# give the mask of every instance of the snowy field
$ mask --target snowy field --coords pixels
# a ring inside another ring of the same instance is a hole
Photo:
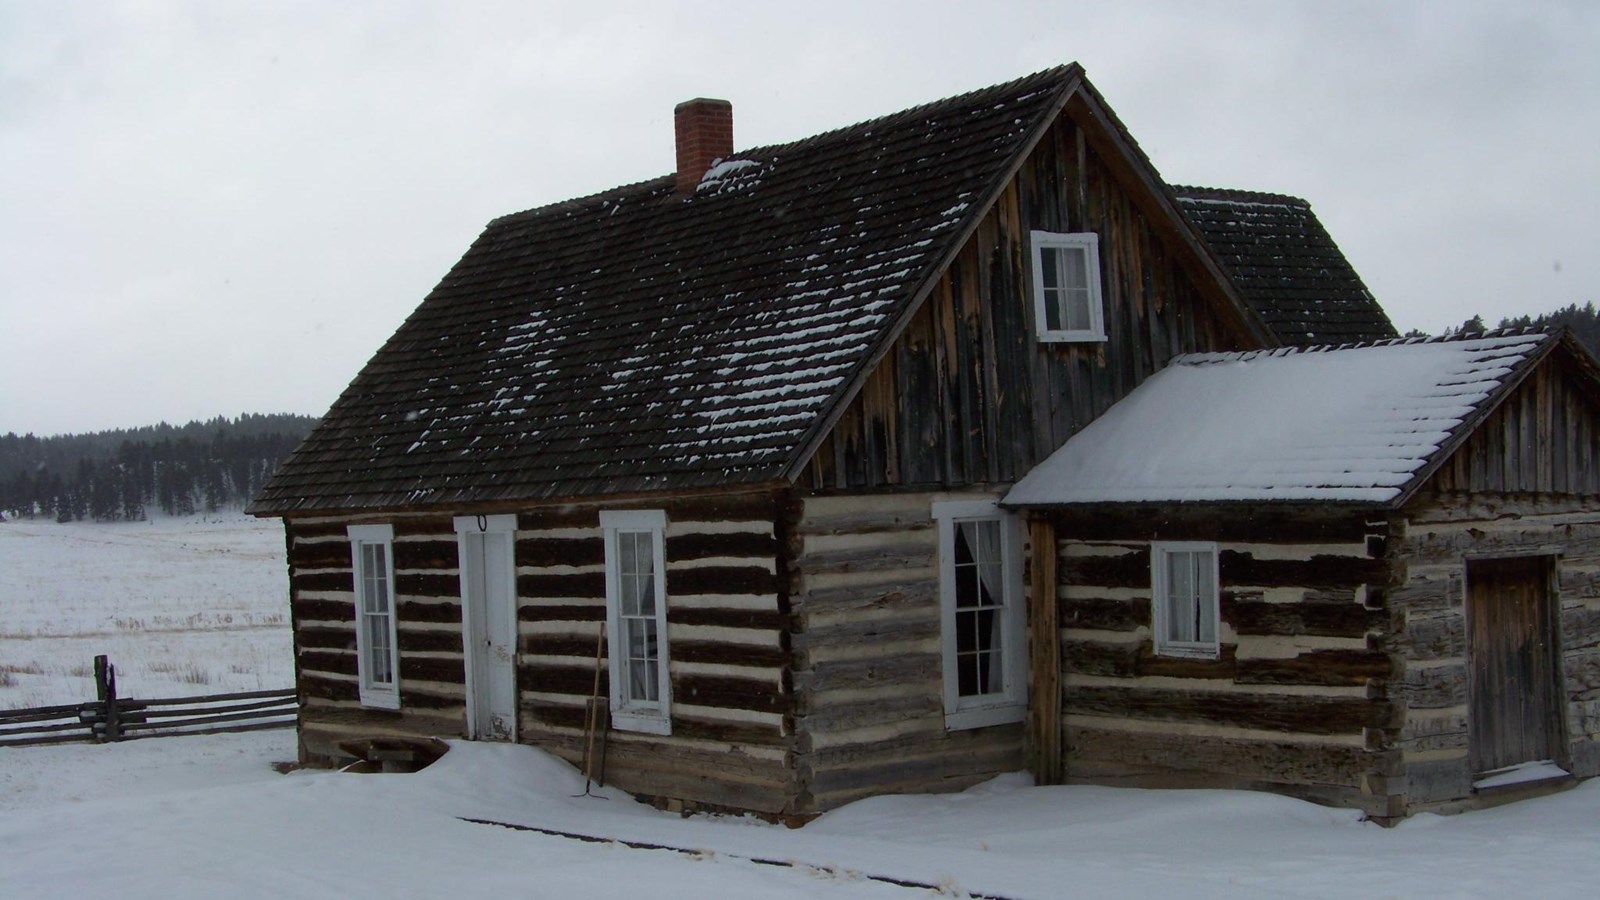
[[[1360,821],[1359,815],[1265,794],[1215,791],[1169,792],[1087,787],[1033,787],[1020,775],[1003,777],[962,794],[879,798],[850,805],[795,831],[745,818],[681,817],[655,811],[613,791],[582,798],[583,778],[570,767],[530,747],[459,743],[435,766],[411,776],[275,771],[272,765],[295,757],[293,731],[157,738],[115,744],[0,749],[0,898],[111,896],[127,898],[430,898],[460,894],[527,897],[807,898],[955,896],[1228,898],[1293,897],[1594,897],[1600,880],[1600,779],[1553,797],[1455,817],[1419,816],[1391,830]],[[78,701],[93,693],[89,678],[72,670],[100,651],[112,654],[127,685],[148,696],[288,685],[291,676],[281,539],[277,524],[228,517],[113,526],[12,523],[0,524],[0,668],[14,684],[0,691],[0,707]],[[602,838],[598,843],[465,821],[479,819]],[[681,849],[639,849],[623,841]]]
[[[0,523],[0,708],[66,704],[95,699],[91,664],[95,654],[106,654],[117,668],[121,696],[161,697],[292,687],[293,673],[283,532],[278,520],[259,520],[236,513],[113,524],[16,521]]]

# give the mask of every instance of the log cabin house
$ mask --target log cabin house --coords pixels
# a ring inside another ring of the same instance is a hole
[[[661,803],[800,819],[871,794],[958,789],[1024,767],[1044,781],[1264,787],[1391,816],[1474,801],[1484,773],[1532,761],[1584,776],[1600,768],[1600,582],[1596,581],[1595,364],[1569,337],[1528,336],[1404,343],[1305,203],[1287,196],[1166,185],[1076,64],[784,145],[734,151],[730,105],[702,98],[677,107],[675,174],[496,219],[371,360],[250,508],[285,521],[304,761],[335,762],[348,739],[432,735],[522,741],[580,761],[592,692],[605,699],[605,780]],[[1318,392],[1317,368],[1372,372],[1366,393]],[[1311,457],[1278,439],[1289,425],[1319,437]],[[1212,394],[1238,404],[1272,405],[1208,418]],[[1393,413],[1421,406],[1427,424],[1408,431]],[[1512,700],[1537,692],[1531,713]]]

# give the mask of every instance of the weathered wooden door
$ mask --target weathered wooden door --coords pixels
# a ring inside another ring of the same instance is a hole
[[[1557,678],[1556,626],[1550,587],[1552,558],[1535,556],[1468,561],[1466,574],[1469,653],[1469,732],[1472,760],[1476,772],[1490,771],[1525,762],[1556,759],[1559,744],[1561,695]]]
[[[514,548],[514,516],[487,517],[463,517],[458,523],[463,609],[463,639],[467,672],[468,708],[468,729],[471,737],[482,740],[516,740],[516,644]]]

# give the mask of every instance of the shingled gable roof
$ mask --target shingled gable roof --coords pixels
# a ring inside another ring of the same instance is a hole
[[[1100,127],[1089,134],[1121,170],[1149,188],[1143,196],[1203,270],[1223,311],[1269,346],[1277,340],[1238,296],[1130,137],[1074,64],[788,144],[747,150],[709,171],[691,197],[677,195],[671,175],[496,219],[367,365],[257,498],[250,511],[258,515],[454,506],[781,483],[800,467],[1033,147],[1069,102]]]
[[[1600,393],[1593,360],[1568,333],[1517,332],[1435,339],[1403,339],[1369,344],[1180,356],[1035,468],[1009,492],[1003,503],[1018,507],[1101,503],[1273,501],[1349,502],[1398,506],[1411,497],[1482,421],[1558,346],[1566,346],[1594,392]]]
[[[1286,346],[1302,346],[1376,341],[1398,337],[1397,330],[1304,200],[1286,195],[1174,185],[1172,191],[1182,211],[1202,234],[1243,297]]]

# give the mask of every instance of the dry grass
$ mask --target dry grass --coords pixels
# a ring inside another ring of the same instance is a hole
[[[183,663],[159,661],[150,663],[147,668],[149,672],[174,676],[178,680],[186,684],[205,685],[212,683],[212,677],[209,671],[201,668],[197,663],[191,662]]]

